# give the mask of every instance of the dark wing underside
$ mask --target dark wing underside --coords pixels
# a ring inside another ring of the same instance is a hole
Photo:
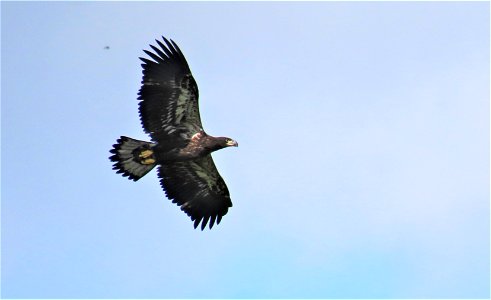
[[[167,197],[179,206],[194,222],[195,229],[201,221],[201,229],[203,230],[209,221],[210,230],[215,223],[220,223],[221,219],[228,211],[232,204],[226,184],[218,172],[210,154],[206,156],[192,161],[175,162],[163,164],[159,167],[158,174],[160,181],[162,187],[166,193]]]
[[[153,60],[142,58],[143,75],[142,84],[139,94],[139,111],[143,128],[156,142],[174,144],[180,140],[188,140],[194,133],[199,132],[202,128],[199,112],[198,101],[199,94],[197,85],[192,75],[185,58],[176,44],[162,37],[166,45],[156,39],[156,42],[160,48],[150,45],[154,52],[144,50]]]

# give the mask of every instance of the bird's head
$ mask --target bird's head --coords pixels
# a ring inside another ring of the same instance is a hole
[[[206,148],[211,152],[228,147],[237,147],[238,143],[234,140],[230,138],[224,137],[212,137],[210,138],[209,139],[208,145]]]
[[[223,141],[224,141],[225,148],[226,147],[238,147],[238,143],[234,140],[230,138],[225,137]]]

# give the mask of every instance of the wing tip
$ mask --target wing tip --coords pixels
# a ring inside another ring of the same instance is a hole
[[[193,225],[194,229],[198,229],[198,226],[203,232],[207,225],[210,230],[214,227],[215,223],[217,225],[220,223],[222,216],[218,214],[214,215],[209,215],[197,217],[191,217],[191,220],[195,222],[194,223]]]

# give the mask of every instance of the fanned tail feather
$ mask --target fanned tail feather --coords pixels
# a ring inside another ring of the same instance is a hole
[[[152,148],[154,144],[150,142],[142,141],[123,136],[121,136],[117,141],[117,142],[110,151],[113,155],[108,158],[113,162],[114,162],[113,167],[114,170],[131,180],[137,181],[149,172],[156,166],[156,162]]]

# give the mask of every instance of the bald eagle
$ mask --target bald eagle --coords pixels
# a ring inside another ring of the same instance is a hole
[[[159,182],[169,200],[177,204],[194,222],[195,230],[201,222],[201,231],[209,224],[210,230],[215,223],[219,224],[222,218],[228,211],[232,204],[227,186],[217,170],[210,153],[229,146],[237,147],[238,143],[231,138],[210,136],[204,130],[200,118],[198,102],[199,93],[197,85],[183,54],[175,42],[162,37],[164,43],[156,39],[157,46],[149,45],[153,51],[143,50],[151,59],[141,57],[143,72],[142,84],[138,94],[140,119],[143,129],[151,138],[151,142],[143,141],[121,136],[110,151],[114,170],[131,180],[137,181],[158,165]]]

